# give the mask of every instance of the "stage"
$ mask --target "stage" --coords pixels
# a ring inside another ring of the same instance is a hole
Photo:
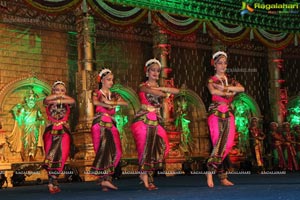
[[[159,176],[155,178],[155,182],[159,189],[154,191],[148,191],[140,185],[137,177],[133,177],[127,178],[121,177],[121,179],[115,180],[115,184],[120,188],[116,191],[102,192],[99,186],[95,182],[67,183],[61,183],[60,186],[63,191],[55,195],[48,193],[47,184],[39,185],[22,186],[11,188],[4,188],[0,190],[1,198],[6,200],[24,199],[52,199],[61,200],[70,199],[74,200],[81,199],[90,200],[95,199],[99,199],[103,200],[108,199],[149,199],[169,199],[175,200],[184,199],[220,199],[224,200],[253,199],[276,200],[274,199],[288,200],[299,199],[300,193],[300,173],[287,173],[285,174],[231,174],[229,179],[236,184],[230,187],[221,186],[216,178],[214,188],[207,188],[204,174],[198,175],[180,175],[169,177]]]

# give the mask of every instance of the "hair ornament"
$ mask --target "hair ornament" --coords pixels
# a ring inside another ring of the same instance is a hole
[[[145,68],[147,69],[149,67],[153,64],[158,64],[161,69],[161,65],[160,61],[154,58],[149,60],[145,63]]]
[[[257,117],[251,117],[251,120],[255,120],[259,121],[259,118]]]
[[[227,59],[227,54],[223,51],[219,51],[215,53],[214,53],[212,57],[213,59],[214,60],[218,58],[218,57],[222,55],[226,57]]]
[[[54,82],[52,86],[52,89],[54,89],[56,85],[62,84],[61,85],[65,86],[65,83],[62,81],[58,80]]]
[[[288,122],[283,122],[282,125],[290,125],[290,123]]]
[[[110,71],[112,70],[110,70],[106,68],[105,68],[101,70],[97,78],[97,82],[100,83],[102,79],[103,78],[108,74],[113,72]]]
[[[276,122],[271,122],[270,125],[274,125],[273,124],[277,127],[278,127],[278,123]]]
[[[210,62],[211,66],[214,66],[215,62],[215,60],[221,56],[221,55],[226,57],[227,59],[227,54],[223,51],[219,51],[215,53],[212,55],[211,64]]]

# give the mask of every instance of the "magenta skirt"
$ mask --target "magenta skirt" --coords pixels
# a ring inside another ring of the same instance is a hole
[[[44,143],[44,148],[46,156],[44,166],[48,172],[50,175],[50,173],[54,173],[54,175],[59,175],[57,174],[61,173],[64,168],[65,163],[69,155],[70,149],[71,140],[71,136],[67,133],[62,130],[59,130],[63,132],[61,134],[52,134],[50,129],[50,131],[45,132],[43,137]]]
[[[228,154],[231,150],[234,144],[235,130],[235,119],[231,112],[229,118],[225,119],[221,119],[213,114],[208,117],[208,124],[210,132],[210,135],[212,143],[214,150],[216,149],[214,148],[218,148],[222,149],[222,152],[218,152],[222,154],[218,156],[222,157],[222,161]],[[221,124],[225,124],[226,127],[227,125],[228,132],[223,133],[221,134],[225,134],[223,137],[227,138],[224,145],[220,146],[217,146],[218,142],[220,138],[220,130],[224,129]],[[219,122],[221,121],[222,123]]]
[[[147,124],[142,121],[136,121],[131,125],[131,129],[135,142],[138,155],[138,159],[140,164],[142,160],[145,155],[144,154],[148,152],[145,152],[146,143],[147,139],[148,129],[150,125]],[[164,146],[163,158],[165,158],[168,154],[170,149],[169,142],[167,134],[165,130],[161,125],[158,125],[154,127],[157,128],[156,132],[157,136],[158,136],[163,140]]]

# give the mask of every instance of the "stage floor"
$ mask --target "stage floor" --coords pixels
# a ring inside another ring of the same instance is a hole
[[[120,190],[114,191],[102,192],[99,186],[94,182],[68,183],[61,183],[60,185],[62,192],[55,194],[48,193],[46,184],[40,185],[20,186],[12,188],[4,188],[0,190],[1,199],[7,200],[24,199],[28,200],[45,199],[66,200],[64,199],[81,200],[81,199],[88,200],[99,199],[103,200],[110,199],[122,200],[139,199],[156,200],[203,199],[207,199],[212,200],[216,199],[229,200],[251,200],[255,199],[274,200],[278,199],[283,200],[293,200],[299,199],[300,193],[300,172],[295,173],[280,174],[231,174],[229,179],[236,184],[230,187],[221,186],[216,178],[214,188],[208,188],[206,185],[206,180],[204,175],[179,175],[172,177],[165,177],[163,176],[155,177],[155,182],[159,189],[154,191],[148,191],[141,186],[137,177],[123,178],[114,181]]]

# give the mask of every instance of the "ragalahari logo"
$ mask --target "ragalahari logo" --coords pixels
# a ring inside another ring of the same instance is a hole
[[[254,12],[254,8],[253,8],[248,4],[246,2],[242,2],[242,6],[240,10],[242,11],[240,13],[243,17],[243,15],[248,14]]]
[[[271,4],[259,3],[254,3],[250,4],[250,5],[245,2],[242,2],[242,5],[240,13],[243,17],[245,14],[249,14],[254,12],[254,10],[258,10],[267,11],[268,14],[297,14],[299,13],[300,3],[275,3]]]

